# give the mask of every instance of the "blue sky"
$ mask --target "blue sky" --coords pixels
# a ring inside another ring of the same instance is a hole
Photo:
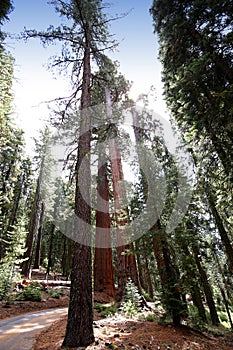
[[[119,0],[113,1],[109,11],[111,15],[123,13],[130,11],[127,16],[117,21],[112,21],[110,29],[111,33],[115,35],[115,39],[119,41],[119,46],[116,52],[111,57],[120,62],[120,70],[128,80],[133,81],[132,94],[134,98],[141,93],[147,93],[151,85],[155,86],[157,94],[157,101],[151,104],[154,111],[165,116],[165,104],[162,99],[161,66],[157,58],[158,54],[158,45],[156,36],[153,33],[153,28],[152,19],[149,13],[149,9],[153,0],[142,0],[138,1],[128,0],[127,1]],[[18,42],[8,38],[6,41],[7,47],[12,53],[16,61],[14,89],[15,95],[15,99],[16,119],[18,123],[25,131],[28,144],[31,148],[30,136],[35,136],[38,129],[42,127],[42,121],[48,117],[48,111],[46,105],[40,103],[49,99],[65,95],[65,83],[60,77],[55,80],[51,72],[46,70],[46,65],[49,57],[60,50],[58,46],[54,45],[47,48],[43,48],[39,41],[34,39],[26,43],[22,41]],[[46,29],[51,23],[55,26],[60,24],[61,20],[55,12],[52,5],[48,5],[46,0],[14,0],[14,11],[9,15],[10,21],[6,23],[3,29],[8,32],[17,34],[23,31],[24,26],[28,29]]]

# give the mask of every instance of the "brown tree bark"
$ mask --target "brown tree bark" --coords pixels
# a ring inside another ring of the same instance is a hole
[[[228,234],[226,230],[221,217],[216,207],[214,198],[210,190],[206,184],[205,186],[205,191],[208,199],[209,205],[209,207],[212,213],[221,238],[228,260],[231,273],[233,272],[233,250],[232,243],[229,238]]]
[[[152,234],[153,238],[153,243],[154,253],[156,260],[161,283],[163,294],[164,299],[170,312],[172,316],[173,322],[176,325],[180,325],[181,321],[181,316],[184,311],[182,308],[183,301],[178,279],[177,274],[176,266],[172,262],[170,254],[170,251],[166,237],[161,226],[160,220],[157,220],[157,222],[150,230]]]
[[[145,290],[147,290],[147,286],[145,278],[144,270],[142,265],[143,265],[141,254],[138,252],[137,251],[136,258],[138,269],[138,274],[141,287]]]
[[[149,263],[147,257],[143,254],[137,253],[136,256],[137,265],[138,269],[138,276],[141,288],[149,294],[150,299],[153,299],[153,285],[149,269]]]
[[[46,272],[47,278],[48,278],[50,271],[50,270],[53,265],[53,259],[54,261],[52,254],[53,256],[53,250],[54,236],[56,227],[55,226],[52,222],[51,224],[50,237],[49,243],[48,260],[47,268]]]
[[[37,182],[36,190],[32,207],[30,220],[29,225],[29,232],[27,237],[26,246],[26,251],[24,254],[24,259],[27,259],[23,262],[22,267],[22,274],[27,278],[29,278],[31,265],[32,264],[33,248],[34,240],[38,222],[39,214],[40,195],[41,185],[42,170],[43,164],[41,168],[41,169]]]
[[[39,269],[40,265],[40,256],[41,244],[43,228],[44,216],[45,209],[44,204],[45,203],[41,202],[41,206],[40,215],[38,231],[37,240],[36,248],[35,253],[34,266],[33,264],[34,269]]]
[[[200,290],[197,285],[193,284],[192,283],[191,290],[191,294],[193,301],[194,305],[197,307],[199,316],[204,323],[206,323],[208,322],[207,319],[204,306],[202,301],[201,294]]]
[[[67,347],[75,347],[86,346],[94,342],[93,321],[92,281],[91,235],[91,209],[89,205],[90,201],[91,176],[90,167],[90,153],[91,149],[90,145],[91,137],[91,116],[88,107],[90,107],[90,90],[91,68],[90,62],[91,58],[90,36],[88,24],[86,22],[85,32],[82,87],[81,100],[81,111],[80,134],[78,142],[78,152],[76,168],[75,212],[79,220],[77,221],[76,230],[77,240],[74,245],[73,260],[72,259],[71,279],[70,300],[68,312],[68,318],[65,337],[62,346]],[[75,1],[77,9],[80,13],[81,19],[83,15],[77,1]]]
[[[111,238],[111,234],[110,230],[111,222],[109,210],[109,183],[107,173],[107,167],[106,158],[104,152],[100,145],[99,150],[99,155],[97,193],[96,229],[96,242],[94,262],[94,290],[97,292],[103,292],[111,297],[115,298],[114,272],[113,268],[112,257]],[[106,246],[106,248],[102,248],[103,242]]]
[[[202,268],[201,260],[198,249],[196,246],[192,246],[192,251],[193,249],[194,256],[196,263],[200,276],[201,281],[206,298],[206,299],[210,313],[212,324],[217,326],[220,323],[215,305],[211,288],[208,281],[207,275],[203,267]]]
[[[218,283],[220,291],[222,295],[225,306],[228,316],[229,321],[232,329],[233,329],[233,324],[229,308],[229,301],[227,300],[232,300],[232,293],[227,282],[226,278],[221,266],[216,250],[212,247],[212,251],[216,262],[218,267],[219,273],[223,282],[224,286],[224,289],[221,285],[221,284],[220,280]]]
[[[194,263],[190,265],[192,266],[185,267],[187,272],[187,274],[189,277],[190,290],[194,305],[197,307],[199,316],[202,320],[203,322],[208,323],[205,310],[202,300],[202,297],[200,289],[196,281],[198,277],[193,267],[195,266],[195,261],[192,262]],[[180,242],[180,240],[179,239],[179,244],[180,244],[183,251],[186,256],[190,256],[191,254],[186,242]]]
[[[147,258],[145,255],[144,259],[145,257],[145,277],[147,285],[147,289],[146,290],[151,300],[152,298],[153,300],[154,295],[153,286],[150,273],[149,267],[149,263]]]
[[[66,278],[68,280],[71,270],[71,265],[73,253],[73,241],[72,241],[66,237],[64,237],[63,247],[62,262],[62,273]]]

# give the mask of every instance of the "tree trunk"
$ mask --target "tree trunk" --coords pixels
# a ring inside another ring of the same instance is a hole
[[[153,246],[159,274],[161,282],[164,302],[172,316],[173,322],[176,325],[180,325],[181,320],[181,316],[184,310],[181,292],[179,285],[176,268],[174,264],[172,264],[168,243],[162,228],[161,224],[159,219],[156,224],[150,229],[153,237]]]
[[[73,241],[72,241],[66,237],[64,237],[63,247],[62,262],[62,273],[66,278],[68,280],[71,270],[71,264],[73,253]]]
[[[208,306],[209,307],[212,324],[217,326],[220,322],[218,316],[215,305],[211,288],[209,284],[208,279],[206,273],[201,264],[201,261],[199,257],[199,252],[197,247],[193,246],[192,247],[192,251],[193,249],[194,256],[198,270],[200,274],[200,277]]]
[[[62,258],[61,262],[62,274],[63,276],[67,276],[67,260],[66,258],[68,254],[67,239],[67,237],[64,237],[63,246]]]
[[[190,291],[194,305],[197,307],[199,316],[203,322],[208,323],[207,319],[204,306],[202,301],[202,297],[201,292],[199,286],[197,282],[198,279],[195,266],[195,261],[192,259],[189,263],[189,265],[185,264],[184,268],[186,271],[188,277],[188,281],[190,289]],[[185,257],[190,257],[192,256],[190,252],[187,240],[183,240],[178,236],[176,239],[177,243],[180,247]]]
[[[37,242],[35,254],[34,265],[34,269],[39,269],[40,265],[40,256],[41,244],[43,228],[44,216],[45,207],[44,209],[44,204],[42,201],[41,206],[40,216],[39,223],[37,239]]]
[[[201,294],[200,290],[197,285],[193,284],[191,286],[191,294],[193,301],[194,304],[197,308],[200,319],[205,323],[209,322],[207,320],[207,319],[204,306],[202,301]]]
[[[79,220],[77,220],[76,229],[77,240],[74,245],[74,249],[71,274],[71,279],[70,300],[68,314],[68,318],[65,337],[62,345],[65,347],[75,347],[86,346],[94,342],[93,321],[92,283],[92,270],[91,247],[91,221],[90,194],[91,183],[90,160],[90,153],[91,149],[90,145],[91,137],[91,116],[88,107],[90,107],[90,80],[91,76],[90,55],[91,51],[89,33],[87,28],[84,48],[83,73],[81,101],[81,111],[80,134],[78,145],[78,154],[76,166],[76,180],[75,203],[75,212]]]
[[[121,301],[123,297],[126,284],[128,278],[131,278],[137,286],[140,292],[141,289],[138,277],[138,272],[137,272],[135,256],[131,253],[128,257],[125,253],[126,250],[132,250],[132,244],[126,244],[130,237],[130,233],[127,227],[129,220],[128,209],[126,203],[126,197],[125,190],[122,184],[124,179],[122,166],[121,155],[117,141],[117,127],[112,124],[112,134],[109,143],[109,150],[112,174],[114,201],[115,213],[116,231],[117,253],[117,270],[118,286],[116,296],[116,301]],[[106,88],[106,101],[107,115],[111,117],[112,112],[111,107],[111,96],[110,91]]]
[[[224,289],[219,285],[219,287],[223,300],[225,307],[228,317],[231,328],[232,330],[233,328],[233,326],[231,314],[229,306],[229,303],[226,296]]]
[[[146,290],[147,290],[147,284],[145,278],[144,270],[142,266],[143,262],[142,261],[141,254],[138,252],[136,255],[137,264],[138,268],[138,272],[140,284],[143,289]]]
[[[127,249],[129,249],[131,253],[130,252],[127,256],[127,265],[128,269],[127,276],[130,277],[138,289],[139,292],[142,296],[142,290],[138,274],[138,270],[136,260],[134,251],[134,247],[133,243],[130,243]]]
[[[37,226],[39,213],[40,193],[41,184],[42,168],[41,169],[40,174],[37,181],[36,191],[35,193],[34,200],[32,208],[29,226],[29,231],[26,244],[26,251],[24,255],[24,259],[27,259],[23,262],[22,267],[22,274],[27,278],[29,278],[30,270],[32,261],[33,249],[35,234]]]
[[[141,258],[140,252],[136,254],[136,258],[138,269],[138,276],[141,288],[149,294],[150,299],[153,299],[153,285],[149,269],[149,263],[147,258],[143,253]]]
[[[217,254],[215,249],[213,248],[212,247],[213,254],[218,267],[219,272],[222,278],[225,289],[222,287],[220,282],[218,282],[218,286],[222,296],[225,307],[232,330],[233,328],[233,324],[229,307],[229,304],[228,297],[231,297],[231,294],[229,290],[229,287],[226,280]],[[226,289],[226,294],[225,292]]]
[[[119,154],[116,154],[116,148],[115,139],[110,139],[109,143],[109,147],[111,166],[112,171],[113,187],[114,196],[115,218],[116,225],[117,259],[117,273],[118,285],[116,297],[116,301],[121,301],[124,293],[126,282],[127,284],[127,268],[128,270],[127,262],[127,258],[125,254],[125,249],[129,248],[124,239],[125,232],[125,228],[128,222],[127,214],[120,201],[122,198],[122,189],[119,185],[123,177],[121,165],[120,158]]]
[[[101,146],[99,146],[98,182],[97,187],[97,200],[96,223],[96,242],[94,262],[94,290],[97,292],[103,292],[107,294],[111,297],[115,298],[114,272],[113,267],[112,259],[111,236],[110,227],[111,223],[109,209],[109,183],[107,175],[107,165],[104,150],[101,150]],[[102,249],[103,243],[106,247]]]
[[[205,187],[205,191],[207,195],[208,200],[210,209],[212,213],[222,241],[229,263],[229,265],[231,273],[233,272],[233,251],[232,244],[230,240],[227,232],[225,228],[222,220],[215,205],[215,201],[212,194],[210,189],[206,186]]]
[[[146,291],[147,291],[150,298],[151,299],[153,299],[154,295],[153,288],[153,286],[150,273],[149,267],[149,263],[147,257],[145,257],[145,276],[147,284],[147,288]]]
[[[54,224],[52,222],[51,226],[50,237],[49,246],[48,257],[48,261],[46,273],[47,277],[48,278],[51,268],[53,265],[53,248],[54,238],[55,228],[56,228]]]

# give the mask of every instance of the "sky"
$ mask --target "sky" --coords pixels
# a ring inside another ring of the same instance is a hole
[[[148,93],[150,86],[154,86],[156,90],[156,101],[151,104],[151,108],[162,116],[167,117],[166,107],[162,95],[161,66],[158,60],[158,46],[157,39],[153,31],[153,25],[149,10],[152,4],[152,0],[112,0],[111,5],[108,11],[111,15],[129,12],[128,15],[116,21],[111,22],[110,31],[119,43],[117,50],[110,57],[120,63],[120,72],[124,74],[127,79],[133,82],[131,97],[135,98],[142,93]],[[37,137],[39,129],[43,127],[44,120],[48,119],[49,111],[45,102],[57,97],[66,96],[66,81],[59,76],[55,79],[54,75],[47,68],[48,58],[59,52],[60,46],[54,45],[44,48],[38,39],[32,39],[27,42],[6,38],[6,47],[12,54],[15,59],[15,77],[13,86],[15,111],[15,121],[25,132],[28,153],[33,147],[32,137]],[[31,29],[44,30],[50,25],[58,26],[62,20],[54,10],[52,5],[47,4],[47,0],[14,0],[14,10],[9,16],[10,21],[5,23],[3,30],[9,33],[19,34],[24,28]]]

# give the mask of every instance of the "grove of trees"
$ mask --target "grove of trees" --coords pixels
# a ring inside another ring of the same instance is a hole
[[[178,326],[183,323],[195,326],[208,325],[232,327],[233,307],[233,173],[233,117],[232,104],[233,92],[232,1],[216,0],[207,1],[189,0],[154,0],[150,9],[152,24],[160,45],[159,58],[162,64],[162,78],[164,85],[164,94],[170,114],[172,129],[180,135],[176,153],[188,153],[194,181],[187,176],[186,163],[180,164],[166,142],[166,128],[148,107],[148,95],[141,95],[137,102],[129,98],[130,83],[119,71],[119,65],[110,59],[109,51],[118,47],[110,32],[110,22],[117,19],[108,16],[108,7],[100,0],[52,0],[51,5],[62,19],[60,27],[51,26],[41,31],[27,30],[20,36],[27,40],[40,40],[45,45],[60,43],[61,54],[53,58],[52,69],[65,73],[70,80],[71,90],[69,97],[59,96],[50,106],[50,124],[43,129],[35,143],[35,156],[26,156],[23,131],[14,125],[12,83],[14,76],[14,59],[5,46],[5,34],[1,29],[13,8],[13,2],[5,0],[0,3],[0,225],[0,300],[7,300],[15,284],[21,277],[30,278],[31,269],[42,269],[48,275],[55,272],[71,280],[69,311],[63,346],[67,348],[86,346],[94,342],[93,321],[93,294],[97,292],[108,296],[120,306],[127,293],[129,284],[133,285],[142,305],[153,301],[163,309],[164,317]],[[63,174],[51,178],[54,160],[52,154],[57,144],[66,141],[66,153],[61,155]],[[134,175],[132,182],[126,182],[125,162],[129,164]],[[131,120],[130,133],[124,123],[125,116]],[[65,225],[58,225],[61,220]]]

